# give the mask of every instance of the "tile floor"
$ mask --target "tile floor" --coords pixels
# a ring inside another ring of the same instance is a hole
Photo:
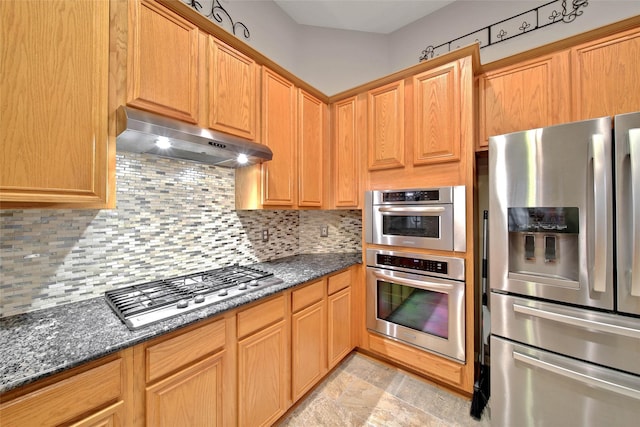
[[[485,408],[481,421],[477,421],[469,416],[471,401],[464,399],[399,369],[380,362],[359,353],[353,353],[335,370],[285,418],[277,425],[281,427],[350,426],[382,427],[401,426],[431,427],[456,426],[466,426],[483,427],[490,426],[490,408]]]

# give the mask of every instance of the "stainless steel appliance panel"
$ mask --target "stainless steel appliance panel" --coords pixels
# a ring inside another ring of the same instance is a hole
[[[489,195],[491,240],[490,251],[492,259],[510,262],[490,262],[491,289],[580,305],[612,310],[614,294],[613,285],[613,205],[611,119],[608,117],[491,137],[489,151],[490,184]],[[511,251],[521,250],[516,262]]]
[[[587,310],[496,293],[491,293],[491,322],[493,334],[554,352],[640,375],[640,319]],[[495,369],[501,369],[501,365],[497,364]]]
[[[614,117],[615,133],[616,198],[617,260],[618,311],[640,315],[640,113],[630,113]]]
[[[367,253],[366,284],[366,320],[367,328],[386,336],[464,363],[465,359],[465,281],[445,279],[441,277],[464,277],[464,260],[456,258],[429,256],[407,252],[375,250],[369,249]],[[412,267],[435,271],[432,275],[420,274],[425,272]]]
[[[369,191],[365,193],[365,242],[383,245],[464,252],[466,248],[466,194],[464,185],[451,187]]]
[[[499,427],[526,426],[563,427],[572,426],[589,427],[637,425],[640,418],[640,377],[620,372],[570,358],[516,344],[506,340],[492,336],[491,341],[491,425]]]

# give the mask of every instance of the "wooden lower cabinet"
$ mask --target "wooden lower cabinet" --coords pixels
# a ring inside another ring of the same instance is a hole
[[[442,358],[425,351],[419,350],[413,347],[396,342],[373,333],[368,333],[369,343],[370,350],[394,361],[425,374],[430,377],[459,389],[469,392],[473,391],[469,385],[464,383],[464,370],[466,366],[462,364]]]
[[[350,325],[351,323],[351,288],[346,288],[328,297],[328,363],[330,369],[337,365],[345,356],[349,354],[354,347],[352,342]]]
[[[240,426],[265,426],[270,425],[282,415],[288,407],[287,399],[288,381],[288,353],[287,325],[285,321],[281,321],[238,342],[238,421]]]
[[[129,425],[125,420],[124,406],[126,406],[122,400],[112,405],[85,418],[82,420],[72,424],[70,427],[119,427]]]
[[[224,376],[223,363],[223,351],[154,384],[146,389],[146,426],[162,427],[177,426],[223,426],[223,396],[222,381]]]
[[[135,349],[137,404],[135,421],[131,424],[153,427],[162,426],[222,426],[233,424],[235,419],[235,381],[233,356],[229,354],[233,349],[235,317],[232,313],[224,317],[205,321],[201,324],[191,326],[139,345]]]
[[[292,396],[294,403],[320,381],[327,371],[327,338],[326,305],[325,296],[326,280],[321,279],[299,290],[293,292],[292,336],[291,343],[292,383]]]
[[[1,396],[0,411],[0,425],[21,427],[70,425],[79,426],[114,426],[127,425],[125,421],[131,402],[131,379],[132,371],[131,364],[132,358],[130,349],[47,379],[19,390],[15,390]]]

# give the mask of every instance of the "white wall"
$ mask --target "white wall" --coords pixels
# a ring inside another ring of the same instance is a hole
[[[248,40],[241,39],[306,82],[328,95],[334,94],[416,64],[423,49],[430,45],[435,46],[548,2],[542,1],[459,0],[388,35],[298,25],[271,0],[219,0],[235,21],[242,21],[249,29],[252,37]],[[571,23],[557,23],[549,26],[481,50],[481,63],[487,63],[636,15],[640,15],[640,0],[588,0],[588,6],[580,9],[584,13]],[[199,0],[208,12],[212,0]]]
[[[388,36],[380,34],[343,30],[339,30],[308,26],[301,26],[299,35],[300,41],[295,74],[310,84],[328,95],[335,94],[391,73],[388,52]]]

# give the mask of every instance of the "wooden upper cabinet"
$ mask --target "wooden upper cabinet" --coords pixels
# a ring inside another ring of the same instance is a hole
[[[127,95],[127,101],[129,105],[193,123],[198,121],[198,27],[155,2],[148,0],[136,0],[130,2],[129,41]]]
[[[298,89],[298,198],[298,206],[309,207],[321,207],[323,203],[323,182],[325,134],[324,129],[326,104],[311,95],[302,89]]]
[[[375,89],[368,91],[368,169],[373,170],[397,168],[403,168],[405,163],[404,156],[404,80],[391,83]]]
[[[461,131],[460,126],[460,89],[459,64],[457,60],[449,64],[413,76],[414,104],[413,112],[414,132],[413,163],[419,165],[447,162],[460,160]]]
[[[573,94],[574,120],[581,120],[636,111],[640,110],[640,80],[638,72],[640,68],[640,29],[636,29],[580,45],[571,50]]]
[[[296,89],[292,83],[267,68],[263,66],[262,71],[262,143],[268,146],[273,152],[273,159],[262,164],[262,204],[266,206],[293,206],[296,202],[296,172],[297,168],[295,135],[296,131]]]
[[[109,21],[109,0],[84,1],[56,0],[27,1],[15,0],[1,0],[0,5],[0,39],[3,47],[0,59],[0,94],[0,201],[3,207],[11,207],[3,202],[30,203],[71,203],[80,208],[83,204],[104,207],[108,197],[108,152],[110,144],[108,139]]]
[[[492,136],[562,123],[571,120],[570,105],[568,101],[570,98],[569,51],[563,51],[488,72],[479,78],[479,127],[478,148],[485,150],[488,146],[488,138]]]
[[[252,140],[256,139],[258,108],[257,91],[258,67],[253,60],[209,35],[209,99],[209,128],[225,132]]]
[[[333,195],[334,207],[342,207],[357,208],[359,204],[360,178],[360,163],[359,148],[357,136],[357,97],[355,96],[338,102],[333,105],[334,119],[334,137],[332,149],[333,157],[333,178],[334,182]]]

